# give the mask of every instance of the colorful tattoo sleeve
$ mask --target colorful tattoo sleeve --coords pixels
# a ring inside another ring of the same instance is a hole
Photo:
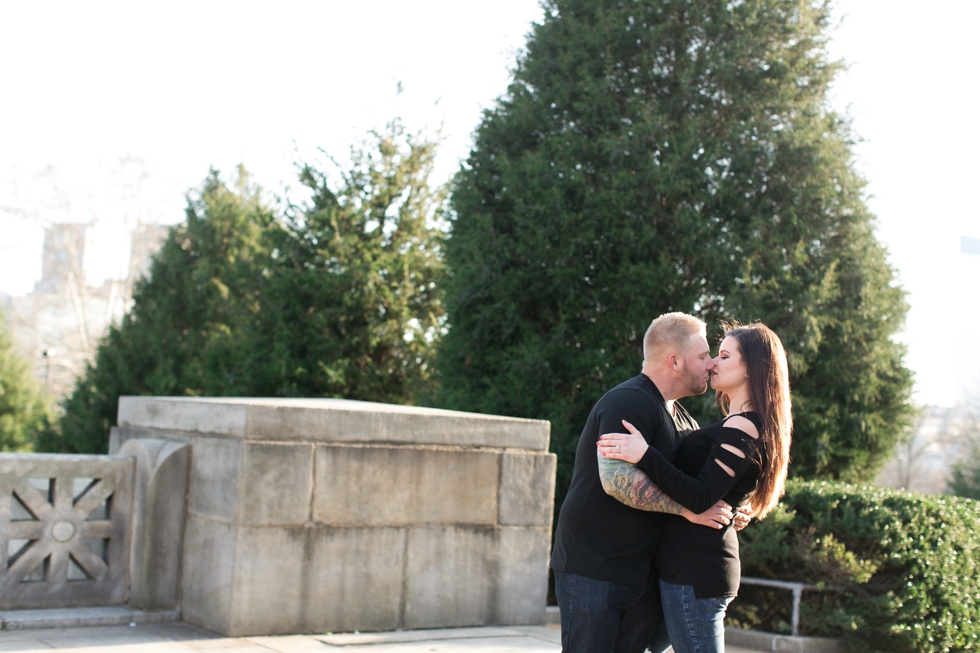
[[[597,453],[600,479],[605,492],[627,506],[640,510],[673,514],[681,514],[682,506],[664,493],[659,487],[655,485],[645,473],[635,465],[624,461],[607,458]]]

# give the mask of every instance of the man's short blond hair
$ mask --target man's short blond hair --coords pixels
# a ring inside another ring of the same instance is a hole
[[[643,340],[644,360],[655,363],[659,362],[671,354],[677,354],[683,357],[687,354],[692,345],[691,340],[695,335],[706,335],[706,323],[695,317],[681,312],[675,312],[662,315],[652,321],[646,332]]]

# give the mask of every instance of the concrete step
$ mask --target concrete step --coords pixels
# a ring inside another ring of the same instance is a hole
[[[783,635],[771,633],[733,628],[726,628],[725,635],[726,646],[738,646],[749,649],[782,653],[844,653],[844,649],[839,640],[827,638]]]
[[[122,606],[100,607],[22,610],[0,611],[0,627],[6,630],[16,630],[81,627],[88,626],[115,626],[175,622],[180,621],[180,611],[174,610],[144,611]]]
[[[726,646],[757,651],[765,651],[781,653],[842,653],[844,649],[838,640],[834,639],[811,637],[795,637],[765,632],[746,630],[734,628],[726,628],[725,635]],[[546,625],[560,625],[560,614],[557,606],[547,606],[546,611]]]
[[[558,606],[547,606],[546,609],[545,625],[560,625],[560,614]]]

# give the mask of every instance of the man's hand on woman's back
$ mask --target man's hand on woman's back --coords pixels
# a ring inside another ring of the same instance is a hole
[[[708,510],[700,514],[696,514],[684,507],[680,515],[692,523],[716,529],[720,529],[732,523],[735,531],[741,531],[751,522],[751,515],[746,513],[744,508],[740,511],[734,511],[725,501],[720,501]]]
[[[721,529],[731,523],[733,515],[731,507],[725,501],[720,501],[706,511],[700,514],[696,514],[686,508],[685,507],[680,515],[692,523],[716,529]]]

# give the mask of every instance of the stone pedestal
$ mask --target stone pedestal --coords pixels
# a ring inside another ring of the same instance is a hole
[[[129,579],[129,605],[142,610],[163,610],[175,608],[178,602],[180,559],[185,512],[187,481],[191,446],[186,443],[150,438],[133,438],[119,448],[119,455],[134,458],[136,462]]]
[[[548,451],[548,422],[341,400],[122,397],[117,428],[113,429],[111,451],[117,451],[127,440],[149,438],[191,443],[191,459],[181,566],[180,607],[184,620],[229,635],[334,632],[544,623],[556,460]]]

